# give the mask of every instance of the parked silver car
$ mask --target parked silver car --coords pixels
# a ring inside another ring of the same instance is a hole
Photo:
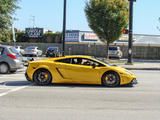
[[[120,58],[118,59],[122,58],[122,54],[123,56],[121,49],[120,51],[120,47],[116,46],[109,46],[109,57]]]
[[[30,46],[26,48],[25,51],[24,56],[37,56],[37,57],[42,55],[42,51],[37,48],[39,47],[35,46]]]
[[[19,69],[23,67],[22,56],[23,55],[19,54],[15,48],[11,46],[0,45],[0,72],[1,74],[5,74],[10,72],[12,73],[17,71],[17,69]]]
[[[22,55],[24,55],[25,52],[22,48],[22,46],[15,46],[15,49]]]

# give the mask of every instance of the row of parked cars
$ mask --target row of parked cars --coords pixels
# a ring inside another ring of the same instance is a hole
[[[15,46],[16,50],[23,56],[34,56],[39,57],[37,56],[42,56],[42,50],[41,50],[36,46],[30,46],[25,49],[26,50],[22,49],[22,46]],[[54,57],[62,55],[61,54],[61,53],[58,47],[48,47],[45,53],[46,57]]]
[[[24,50],[20,47],[22,46],[11,46],[1,45],[0,43],[0,74],[13,73],[17,71],[17,69],[23,68],[23,59],[22,55],[27,56],[40,56],[42,55],[42,51],[37,48],[39,47],[32,46],[28,47]],[[48,56],[53,57],[57,56],[59,51],[58,47],[49,47],[46,51],[46,56],[48,57],[50,57]]]

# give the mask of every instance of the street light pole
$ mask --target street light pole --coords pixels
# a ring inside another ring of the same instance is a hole
[[[132,52],[133,54],[132,49],[133,44],[132,46],[133,34],[133,2],[136,2],[136,0],[128,0],[130,4],[129,5],[129,38],[128,51],[128,60],[127,64],[132,64]]]
[[[65,41],[66,27],[66,0],[64,0],[64,6],[63,19],[63,31],[62,35],[63,33],[62,44],[62,50],[63,48],[62,52],[62,56],[65,56]]]

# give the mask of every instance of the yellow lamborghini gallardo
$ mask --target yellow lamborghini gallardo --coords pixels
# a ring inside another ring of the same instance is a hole
[[[47,85],[51,83],[64,83],[93,84],[100,84],[111,87],[115,87],[120,85],[129,84],[136,84],[137,82],[135,74],[123,68],[112,65],[109,64],[94,58],[90,56],[65,56],[67,57],[62,57],[46,59],[38,60],[34,61],[30,61],[27,69],[25,75],[27,80],[34,82],[39,85]]]

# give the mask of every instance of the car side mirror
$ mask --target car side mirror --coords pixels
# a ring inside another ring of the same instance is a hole
[[[92,68],[96,68],[96,64],[92,64]]]

